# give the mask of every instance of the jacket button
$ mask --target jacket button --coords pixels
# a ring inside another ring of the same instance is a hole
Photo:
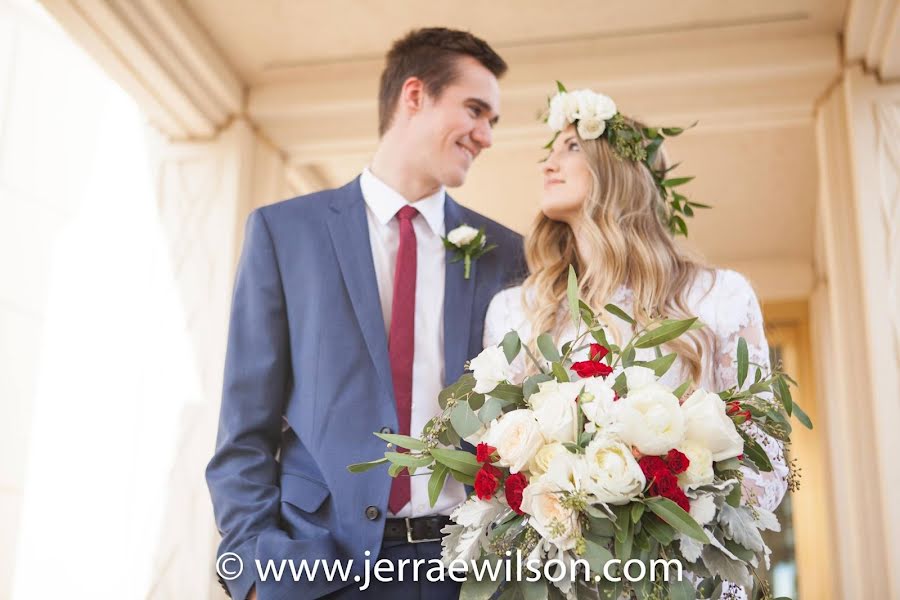
[[[380,433],[385,434],[391,434],[392,432],[391,428],[386,426],[381,428]]]
[[[379,509],[375,506],[368,506],[365,511],[366,518],[373,521],[379,518],[380,514]]]

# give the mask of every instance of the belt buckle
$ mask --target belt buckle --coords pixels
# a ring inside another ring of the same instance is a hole
[[[405,519],[407,539],[408,542],[413,544],[430,542],[434,542],[441,541],[441,538],[433,538],[413,539],[412,534],[413,529],[409,517],[406,517]]]

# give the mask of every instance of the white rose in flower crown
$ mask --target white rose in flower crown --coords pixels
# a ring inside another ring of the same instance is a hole
[[[640,494],[646,483],[645,476],[629,448],[620,442],[605,437],[597,437],[586,448],[585,457],[589,466],[589,479],[585,487],[586,491],[596,497],[598,501],[611,504],[623,504]]]
[[[637,448],[641,454],[656,456],[663,455],[682,442],[685,429],[684,416],[677,398],[663,386],[657,383],[646,383],[633,392],[630,388],[627,397],[616,402],[616,413],[621,424],[619,436],[625,442]]]
[[[495,447],[500,458],[496,464],[510,469],[511,473],[516,473],[523,469],[546,442],[541,432],[533,411],[528,409],[517,409],[507,413],[492,422],[482,441]]]
[[[575,120],[578,110],[578,103],[576,98],[572,95],[565,92],[560,92],[551,99],[548,117],[548,126],[555,131],[560,131]]]
[[[555,457],[562,452],[569,452],[560,442],[550,442],[541,447],[527,465],[528,472],[534,476],[540,476],[547,472],[549,466]]]
[[[686,471],[678,475],[679,482],[686,488],[693,488],[712,483],[714,479],[713,462],[712,456],[708,448],[696,440],[687,439],[679,446],[679,450],[689,459],[689,465]]]
[[[578,405],[576,400],[582,388],[582,384],[570,382],[560,383],[555,380],[540,383],[538,390],[529,399],[529,403],[534,411],[542,433],[548,441],[569,442],[577,441],[578,433]]]
[[[563,551],[573,549],[581,532],[578,516],[575,510],[563,506],[559,488],[555,483],[543,476],[532,480],[524,490],[521,505],[521,510],[531,516],[530,523],[540,535],[548,540]]]
[[[464,246],[472,242],[479,233],[477,229],[467,225],[462,225],[449,232],[447,236],[448,241],[457,246]]]
[[[582,139],[589,140],[593,140],[599,138],[604,133],[606,126],[605,121],[598,119],[580,119],[577,124],[577,130],[578,134]]]
[[[469,366],[472,371],[476,381],[474,392],[481,394],[489,393],[494,390],[501,381],[505,381],[510,377],[509,364],[502,349],[496,346],[487,347],[475,358],[471,360]]]
[[[717,394],[710,393],[701,389],[696,391],[682,404],[686,425],[686,438],[696,441],[704,445],[711,453],[713,461],[717,462],[739,456],[743,451],[743,440],[730,417],[727,417],[725,404]]]

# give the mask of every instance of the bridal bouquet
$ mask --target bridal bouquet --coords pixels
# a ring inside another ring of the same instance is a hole
[[[660,352],[659,346],[701,325],[696,319],[655,321],[642,328],[623,347],[611,343],[591,308],[577,298],[577,278],[570,268],[568,302],[577,337],[557,348],[548,334],[540,335],[536,343],[540,358],[511,331],[499,347],[489,347],[469,363],[471,371],[440,393],[441,414],[427,424],[420,437],[375,433],[390,445],[381,459],[348,467],[359,472],[388,462],[390,475],[430,467],[429,494],[433,506],[448,476],[473,487],[470,498],[450,515],[454,523],[443,530],[443,559],[451,569],[460,564],[467,572],[461,598],[517,598],[577,597],[598,589],[601,597],[674,598],[718,598],[724,580],[752,588],[752,572],[770,556],[760,532],[780,529],[775,515],[741,494],[742,466],[761,472],[774,468],[758,439],[761,431],[788,444],[791,414],[808,427],[812,424],[790,396],[790,378],[778,370],[767,373],[749,363],[746,343],[740,339],[737,351],[738,386],[716,393],[700,389],[688,394],[689,381],[672,390],[659,382],[677,356]],[[509,364],[524,351],[537,371],[520,385],[509,383]],[[635,349],[657,348],[654,361],[635,361]],[[634,320],[617,306],[607,304],[606,311],[634,325]],[[572,360],[587,349],[589,360]]]

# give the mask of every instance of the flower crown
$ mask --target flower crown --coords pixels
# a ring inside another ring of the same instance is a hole
[[[686,128],[672,127],[643,127],[632,124],[619,113],[615,103],[610,97],[585,89],[568,92],[561,82],[557,81],[558,93],[548,100],[549,107],[543,119],[554,132],[553,138],[543,147],[549,149],[562,131],[570,124],[575,124],[578,135],[585,140],[597,139],[605,135],[616,155],[622,159],[640,161],[650,172],[659,191],[661,200],[657,207],[660,219],[667,225],[673,235],[687,235],[686,217],[693,217],[693,208],[710,208],[710,206],[692,201],[674,189],[692,181],[694,177],[667,178],[668,173],[677,167],[679,163],[664,169],[657,169],[653,165],[664,139],[681,134]]]

